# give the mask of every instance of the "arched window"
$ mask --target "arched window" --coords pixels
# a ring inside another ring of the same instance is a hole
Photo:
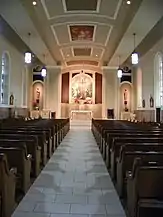
[[[155,64],[154,77],[154,83],[155,99],[155,106],[158,107],[162,107],[163,105],[163,57],[161,53],[160,52],[156,54],[155,58],[155,62],[154,66]]]
[[[0,97],[1,104],[6,104],[6,105],[8,104],[9,94],[9,75],[10,65],[9,56],[5,51],[2,55],[1,66],[1,73],[0,77],[1,75],[0,84],[0,89],[1,99]]]

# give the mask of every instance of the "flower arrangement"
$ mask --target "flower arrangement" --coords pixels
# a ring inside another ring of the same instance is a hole
[[[38,104],[34,101],[33,104],[33,109],[35,110],[39,110]]]

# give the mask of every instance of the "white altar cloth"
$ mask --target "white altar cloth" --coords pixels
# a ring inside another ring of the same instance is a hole
[[[79,120],[88,120],[92,119],[92,111],[90,110],[71,110],[71,112],[70,117],[72,121],[74,119]]]

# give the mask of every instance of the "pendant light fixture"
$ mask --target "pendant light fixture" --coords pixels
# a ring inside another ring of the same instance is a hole
[[[45,66],[43,67],[42,68],[41,73],[42,77],[46,77],[47,73],[47,70]]]
[[[136,33],[133,34],[134,38],[134,50],[131,56],[131,60],[133,65],[134,65],[138,64],[139,60],[138,54],[135,50],[135,46],[136,48],[135,43]]]
[[[121,68],[120,67],[120,55],[118,58],[118,66],[117,77],[120,78],[121,78],[123,73]]]
[[[25,58],[24,56],[25,60],[25,63],[30,64],[32,60],[32,53],[30,51],[26,51],[25,54]],[[28,33],[29,41],[28,47],[29,45],[30,47],[30,39],[31,33]]]
[[[41,75],[42,77],[46,77],[47,73],[47,70],[45,66],[43,66],[41,71]],[[46,65],[46,55],[44,53],[44,57],[45,61],[44,61]]]

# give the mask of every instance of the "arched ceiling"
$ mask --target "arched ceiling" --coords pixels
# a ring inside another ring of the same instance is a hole
[[[17,33],[25,43],[29,45],[38,58],[45,62],[43,56],[46,52],[46,64],[53,66],[54,65],[61,65],[68,66],[82,63],[96,66],[102,65],[117,66],[117,57],[120,56],[123,63],[133,51],[133,32],[136,32],[137,36],[137,44],[138,46],[163,16],[163,4],[162,0],[131,0],[131,5],[127,5],[125,0],[36,0],[37,5],[33,7],[32,0],[0,0],[0,13],[3,17]],[[29,42],[27,32],[31,32],[31,38]]]

